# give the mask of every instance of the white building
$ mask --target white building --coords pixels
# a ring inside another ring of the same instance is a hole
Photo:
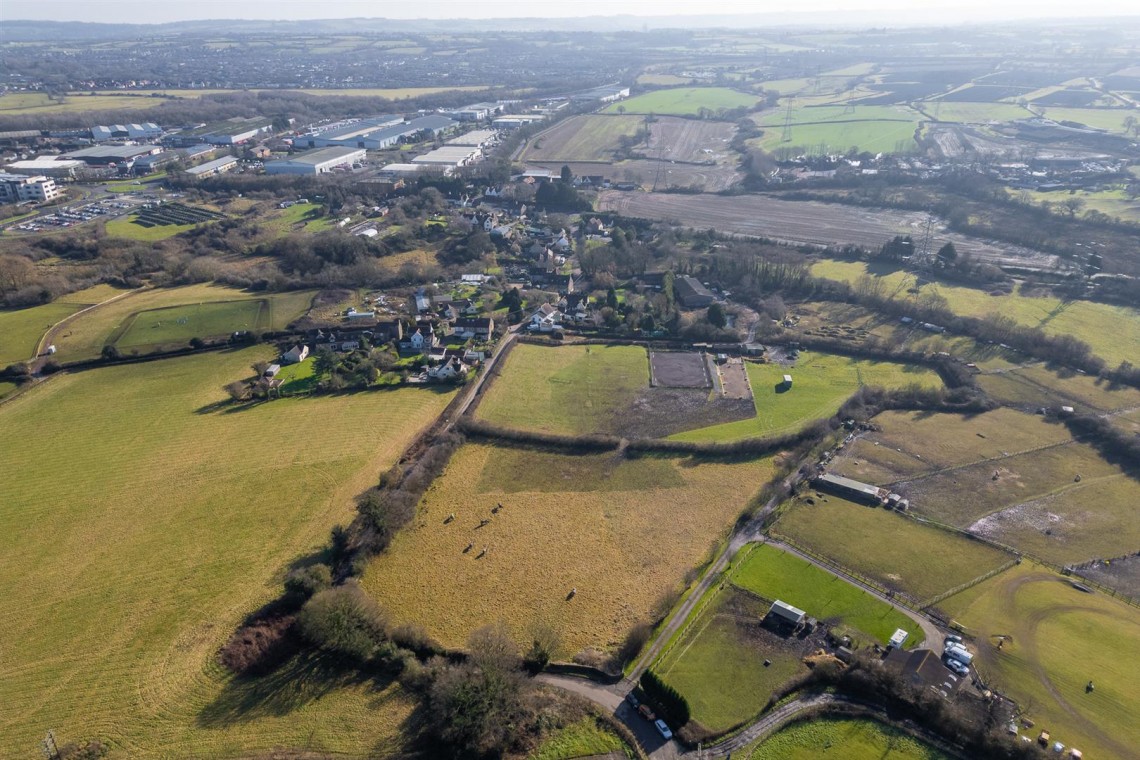
[[[341,167],[350,167],[355,163],[365,161],[366,150],[348,147],[328,147],[297,154],[285,159],[266,163],[265,170],[267,174],[321,174],[330,172]]]
[[[230,171],[238,165],[238,158],[231,156],[223,156],[223,157],[192,167],[186,170],[186,174],[199,179]]]
[[[54,200],[59,197],[60,193],[53,179],[45,176],[28,176],[5,173],[0,173],[0,202],[11,203],[33,201],[41,202]]]
[[[145,139],[152,139],[160,137],[163,133],[163,129],[153,122],[141,123],[120,124],[105,126],[95,126],[91,128],[91,137],[96,141],[104,141],[116,138]]]
[[[6,166],[6,170],[14,174],[63,178],[73,178],[77,171],[85,167],[84,161],[46,158],[33,159],[14,162]]]
[[[459,167],[468,165],[481,156],[481,151],[478,147],[464,146],[445,146],[412,159],[413,164],[421,164],[450,167]]]
[[[450,139],[446,141],[446,145],[451,146],[470,146],[478,148],[482,148],[494,141],[497,135],[497,131],[490,129],[478,129]]]

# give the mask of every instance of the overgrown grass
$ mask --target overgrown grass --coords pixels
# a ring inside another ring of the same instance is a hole
[[[734,572],[731,582],[770,600],[779,599],[803,610],[810,616],[822,620],[834,620],[862,632],[882,644],[886,644],[895,630],[902,628],[909,632],[907,646],[916,646],[925,639],[920,626],[903,613],[835,575],[799,557],[766,544],[759,547]]]
[[[587,717],[558,731],[540,745],[530,756],[529,760],[568,760],[616,752],[623,753],[628,757],[634,756],[632,751],[619,736],[594,717]]]
[[[919,288],[919,295],[938,294],[945,298],[949,309],[961,315],[980,317],[995,314],[1010,318],[1023,325],[1040,328],[1050,335],[1068,334],[1089,344],[1095,354],[1102,357],[1111,365],[1136,358],[1130,346],[1140,343],[1140,311],[1125,307],[1087,301],[1063,301],[1054,297],[1027,297],[1018,293],[995,296],[984,290],[934,282],[924,282]],[[900,270],[881,269],[859,262],[824,260],[812,265],[813,275],[854,283],[867,273],[882,279],[888,292],[898,292],[900,297],[913,297],[907,291],[917,285],[914,276]]]
[[[568,346],[555,348],[521,344],[512,349],[500,376],[492,382],[478,408],[478,416],[491,422],[521,429],[567,434],[582,434],[610,430],[613,413],[627,407],[639,391],[647,387],[649,379],[648,358],[644,348],[625,346]]]
[[[672,436],[676,440],[695,441],[730,441],[792,431],[808,421],[832,416],[844,401],[862,385],[873,385],[894,388],[916,383],[926,387],[938,387],[942,383],[937,373],[924,367],[872,361],[804,351],[794,367],[772,364],[745,363],[753,393],[757,412],[754,418],[689,431]],[[790,388],[784,386],[782,379],[785,374],[792,375],[793,382]]]
[[[168,225],[160,225],[149,227],[145,227],[136,223],[137,215],[133,214],[106,222],[106,231],[109,236],[124,238],[146,242],[154,242],[167,239],[198,226],[198,224]],[[132,191],[128,187],[125,191]]]
[[[1140,726],[1135,719],[1134,707],[1140,699],[1140,661],[1134,655],[1136,642],[1140,639],[1140,610],[1101,594],[1078,591],[1067,580],[1028,562],[949,599],[940,604],[970,630],[978,653],[975,663],[984,678],[1015,701],[1038,726],[1049,730],[1054,740],[1083,751],[1086,757],[1129,757],[1140,742]],[[998,636],[1007,637],[1000,651],[997,647]],[[1086,693],[1086,684],[1092,681],[1096,690]]]
[[[639,459],[611,468],[605,491],[584,479],[561,477],[564,472],[585,474],[592,468],[607,469],[602,457],[586,456],[591,464],[583,469],[577,456],[542,455],[529,470],[517,467],[517,450],[469,443],[452,458],[443,476],[434,483],[420,502],[417,520],[397,536],[386,553],[373,560],[362,581],[366,589],[400,622],[420,622],[446,646],[462,646],[472,629],[503,619],[519,640],[529,646],[528,630],[537,621],[546,622],[562,634],[562,657],[569,657],[586,647],[615,650],[631,627],[651,618],[661,595],[680,589],[687,570],[699,564],[725,534],[750,497],[772,476],[771,460],[732,464],[695,464],[682,460]],[[561,490],[550,490],[562,479]]]
[[[249,364],[272,356],[265,347],[60,375],[0,407],[0,427],[21,445],[0,447],[0,468],[5,474],[4,498],[0,502],[0,578],[8,591],[0,602],[0,742],[17,756],[33,755],[48,727],[63,741],[99,737],[128,757],[247,757],[287,746],[325,753],[365,755],[394,740],[412,705],[393,688],[359,683],[345,691],[329,691],[330,682],[306,667],[251,682],[230,680],[214,663],[215,653],[243,616],[277,594],[281,577],[295,560],[326,545],[329,528],[353,517],[355,497],[392,463],[413,436],[440,412],[450,395],[411,390],[280,401],[233,409],[224,403],[223,384],[250,375]]]

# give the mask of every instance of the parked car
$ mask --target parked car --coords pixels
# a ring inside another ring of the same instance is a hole
[[[662,719],[657,719],[654,724],[656,728],[665,740],[671,740],[673,735],[667,724]]]
[[[635,710],[640,706],[640,701],[634,692],[630,691],[626,696],[626,700]]]
[[[645,704],[641,704],[637,711],[645,718],[650,721],[656,720],[656,716],[649,706]]]

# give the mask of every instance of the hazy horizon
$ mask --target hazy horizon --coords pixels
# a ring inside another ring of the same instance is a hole
[[[712,17],[726,15],[769,16],[778,23],[780,15],[800,17],[809,14],[826,14],[847,19],[864,16],[867,24],[910,23],[960,23],[1057,18],[1083,18],[1140,16],[1140,5],[1126,0],[1096,0],[1078,5],[1058,0],[1008,0],[1004,2],[924,3],[911,0],[771,0],[762,3],[731,0],[713,3],[694,13],[692,3],[675,0],[581,0],[573,4],[527,2],[523,0],[506,0],[487,6],[456,0],[442,0],[429,4],[378,3],[367,0],[335,0],[320,5],[292,0],[247,0],[241,4],[220,0],[201,0],[193,4],[164,4],[135,0],[98,4],[77,0],[59,0],[50,4],[50,12],[45,12],[45,3],[35,0],[6,0],[0,20],[68,21],[106,23],[161,23],[210,20],[279,20],[283,21],[364,18],[403,20],[438,20],[549,19],[626,16],[661,17]]]

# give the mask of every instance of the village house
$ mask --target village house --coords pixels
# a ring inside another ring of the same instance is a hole
[[[399,349],[401,353],[412,354],[418,354],[427,352],[438,344],[438,339],[433,331],[420,329],[417,328],[407,339],[399,344]]]
[[[561,327],[562,319],[562,315],[557,308],[549,304],[543,304],[532,313],[527,329],[533,331],[550,332]]]
[[[494,321],[489,317],[463,317],[455,321],[453,325],[453,335],[462,338],[472,338],[483,341],[488,341],[492,338],[494,331]]]
[[[291,348],[282,354],[280,360],[280,364],[296,364],[305,360],[309,355],[309,347],[306,345],[295,345]]]
[[[442,364],[429,368],[426,373],[428,378],[433,381],[442,382],[455,381],[466,376],[469,369],[462,361],[455,357],[452,357]]]

